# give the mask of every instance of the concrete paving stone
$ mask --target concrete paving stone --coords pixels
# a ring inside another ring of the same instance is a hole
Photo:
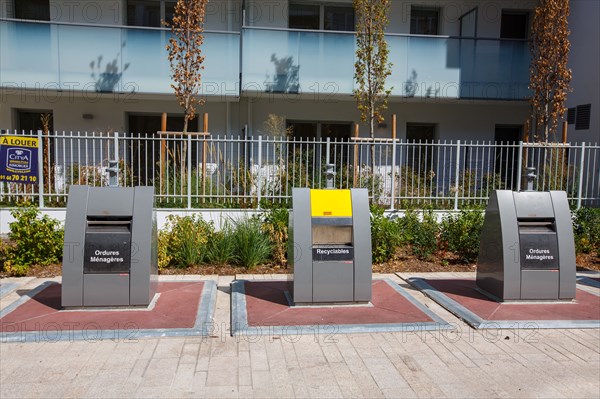
[[[238,386],[238,370],[237,365],[230,367],[225,367],[221,364],[216,368],[211,367],[213,359],[211,359],[211,364],[208,371],[206,385],[207,387],[222,386]],[[221,358],[224,360],[218,363],[222,363],[225,362],[226,358]]]
[[[182,351],[179,361],[180,364],[191,364],[195,365],[197,361],[200,348],[201,344],[199,343],[189,343],[185,342]]]
[[[331,363],[330,365],[332,372],[334,375],[338,386],[344,398],[358,398],[363,397],[362,393],[359,386],[354,379],[352,374],[348,366],[344,363],[340,362],[341,363]]]
[[[195,364],[183,363],[179,363],[178,367],[172,382],[171,387],[173,389],[181,389],[182,391],[186,391],[190,390],[195,376]]]
[[[342,397],[342,393],[340,389],[337,385],[312,385],[312,384],[308,386],[309,395],[312,398],[322,399],[327,398],[338,398]]]
[[[237,385],[235,386],[216,386],[206,387],[205,394],[205,398],[225,399],[232,398],[239,398],[239,391]]]
[[[192,392],[197,392],[204,391],[206,388],[206,384],[208,372],[206,371],[199,371],[201,372],[196,371],[190,388]]]
[[[397,370],[392,363],[387,357],[375,359],[369,358],[363,360],[367,368],[373,377],[379,388],[383,391],[383,389],[401,389],[410,388],[407,382]]]
[[[167,397],[167,395],[170,390],[170,386],[142,386],[138,388],[133,397],[138,398],[162,398]]]
[[[164,386],[169,387],[171,384],[178,365],[178,358],[161,358],[159,359],[151,359],[147,367],[143,376],[141,385],[144,387],[153,387]]]
[[[278,393],[276,391],[271,375],[269,371],[261,370],[251,370],[252,385],[255,397],[262,398],[276,398]]]
[[[151,358],[159,359],[164,358],[176,358],[178,359],[181,355],[184,345],[184,341],[180,339],[166,338],[161,338],[158,343]]]
[[[261,340],[260,342],[251,344],[250,347],[250,362],[252,370],[268,370],[269,368],[268,359],[266,351],[263,344]]]
[[[417,394],[410,388],[404,388],[400,389],[392,388],[384,388],[386,389],[382,389],[382,393],[385,398],[395,399],[402,398],[418,398]]]
[[[252,386],[252,372],[250,367],[246,366],[240,366],[238,369],[238,385],[241,386]]]

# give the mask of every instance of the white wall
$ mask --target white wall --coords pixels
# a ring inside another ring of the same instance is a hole
[[[529,107],[526,102],[477,102],[471,101],[445,102],[428,99],[424,100],[405,99],[390,102],[388,110],[384,116],[388,127],[384,129],[378,129],[376,133],[377,137],[391,137],[392,114],[397,114],[397,138],[406,138],[406,123],[436,123],[439,139],[484,140],[494,140],[495,124],[512,125],[523,125],[527,117]],[[360,123],[360,117],[354,101],[333,100],[329,102],[316,102],[305,100],[295,102],[279,100],[260,99],[252,103],[251,132],[256,135],[262,133],[262,126],[270,113],[294,120],[333,122],[347,122]],[[362,136],[368,136],[367,125],[361,124],[360,131]]]
[[[575,130],[574,124],[568,127],[568,137],[570,141],[600,142],[600,29],[599,25],[600,17],[600,1],[594,0],[571,0],[571,13],[569,19],[571,50],[569,57],[569,65],[573,74],[571,85],[573,92],[568,94],[566,107],[574,107],[585,104],[591,104],[590,130]]]
[[[195,214],[199,214],[205,221],[213,222],[218,231],[225,221],[233,220],[237,220],[255,215],[260,213],[260,211],[254,210],[230,209],[201,210],[193,211],[176,210],[157,210],[157,224],[159,230],[165,228],[167,221],[167,216],[172,215],[183,216]],[[0,209],[0,235],[5,236],[10,232],[9,224],[13,222],[14,218],[10,214],[10,209]],[[41,209],[41,215],[47,215],[52,218],[58,220],[63,226],[66,218],[66,210],[63,208],[54,209],[50,208]]]
[[[5,100],[0,105],[0,129],[16,129],[16,110],[52,110],[54,115],[54,128],[59,131],[104,132],[111,131],[128,132],[127,113],[172,114],[182,114],[174,99],[169,96],[143,96],[131,97],[107,95],[90,98],[68,95],[64,91],[46,98],[37,94],[4,96]],[[481,102],[464,100],[460,101],[441,101],[433,99],[393,99],[385,116],[389,128],[377,130],[377,135],[381,137],[391,137],[391,114],[397,114],[398,138],[405,138],[405,123],[438,123],[439,139],[479,139],[492,140],[495,124],[523,124],[528,115],[528,104],[524,102],[495,101]],[[199,109],[199,113],[209,112],[209,131],[215,135],[240,134],[245,124],[249,125],[249,134],[263,134],[263,124],[269,114],[275,114],[293,120],[360,123],[360,116],[351,97],[344,98],[306,99],[300,100],[295,97],[272,96],[265,94],[259,98],[244,98],[239,102],[230,103],[209,101]],[[367,135],[367,128],[362,124],[361,135]],[[83,114],[93,114],[93,119],[83,119]]]
[[[104,132],[111,131],[128,132],[128,113],[145,113],[160,114],[164,112],[171,114],[183,114],[173,96],[169,95],[155,96],[146,96],[142,95],[132,96],[124,94],[104,94],[92,93],[87,96],[83,96],[79,93],[65,92],[32,93],[20,95],[4,94],[0,103],[0,129],[17,129],[16,110],[52,110],[54,129],[59,131]],[[224,134],[228,125],[227,105],[223,102],[215,102],[209,101],[203,106],[197,107],[198,113],[209,112],[209,129],[216,134]],[[230,123],[235,123],[238,119],[233,115],[229,115]],[[93,119],[83,119],[83,114],[93,114]],[[230,126],[230,129],[238,129],[238,126]]]

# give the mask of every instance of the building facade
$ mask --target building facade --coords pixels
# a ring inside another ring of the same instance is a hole
[[[170,87],[170,71],[165,48],[171,33],[160,24],[172,17],[175,0],[144,0],[62,1],[54,0],[0,0],[0,129],[36,130],[41,113],[53,113],[52,131],[125,132],[153,134],[160,129],[160,114],[169,114],[168,130],[180,129],[182,114]],[[306,1],[301,0],[213,0],[208,4],[204,50],[206,56],[202,90],[206,103],[198,112],[210,114],[209,131],[214,135],[268,135],[264,125],[270,113],[285,118],[296,136],[347,138],[354,134],[353,124],[361,121],[353,98],[355,49],[354,16],[351,0]],[[519,141],[528,112],[529,25],[535,1],[510,0],[441,2],[393,0],[391,5],[387,35],[393,72],[387,83],[392,92],[385,122],[377,126],[377,137],[391,137],[391,115],[397,116],[397,138],[411,140],[459,140]],[[582,0],[573,2],[577,16],[582,13],[574,3],[595,3]],[[368,135],[368,128],[362,123],[360,135]],[[598,127],[597,111],[591,125]],[[580,134],[582,141],[593,138]]]

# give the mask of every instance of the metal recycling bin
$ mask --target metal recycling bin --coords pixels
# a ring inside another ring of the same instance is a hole
[[[370,221],[368,194],[367,189],[335,190],[313,190],[306,188],[294,188],[292,192],[293,209],[290,215],[289,261],[294,268],[293,301],[297,304],[358,302],[369,302],[371,298],[372,275]]]
[[[157,264],[157,229],[154,208],[154,191],[152,187],[104,187],[70,186],[66,215],[62,281],[62,307],[134,306],[148,306],[156,293],[158,269]]]
[[[523,300],[569,300],[575,298],[576,282],[575,245],[570,210],[566,193],[562,191],[536,192],[532,191],[516,192],[508,190],[496,190],[491,194],[486,211],[481,238],[476,278],[478,288],[502,301]]]

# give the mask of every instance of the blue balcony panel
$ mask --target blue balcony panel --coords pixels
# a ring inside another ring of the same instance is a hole
[[[392,73],[387,82],[387,87],[392,89],[392,96],[411,97],[461,98],[519,100],[527,98],[529,54],[527,42],[495,39],[472,39],[432,36],[386,35],[390,50],[389,59],[392,64]],[[285,93],[322,94],[336,94],[351,95],[354,88],[355,36],[351,33],[303,31],[293,30],[255,28],[243,28],[243,48],[242,87],[244,91]]]
[[[130,92],[171,94],[171,73],[166,48],[170,35],[168,30],[62,24],[37,23],[10,21],[0,21],[0,84],[5,87],[48,88],[102,92]],[[239,53],[240,37],[239,33],[206,32],[203,49],[205,59],[202,77],[204,94],[220,96],[236,96],[239,78]]]

